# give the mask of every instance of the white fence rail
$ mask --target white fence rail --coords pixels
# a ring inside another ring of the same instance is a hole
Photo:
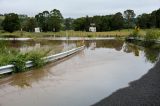
[[[46,63],[48,62],[55,61],[57,60],[65,57],[75,53],[84,49],[85,46],[80,46],[82,47],[75,48],[64,52],[53,55],[46,57],[42,58],[42,60],[43,58]],[[4,74],[9,73],[13,71],[14,65],[8,65],[0,67],[0,74]],[[33,66],[32,61],[27,61],[26,64],[26,68],[29,68]]]

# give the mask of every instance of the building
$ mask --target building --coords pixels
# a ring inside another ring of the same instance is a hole
[[[92,32],[96,32],[96,27],[89,27],[89,31]]]
[[[35,27],[35,32],[38,32],[36,33],[40,32],[40,28],[38,26],[36,29]]]
[[[96,28],[94,23],[91,23],[89,29],[90,32],[96,32]]]

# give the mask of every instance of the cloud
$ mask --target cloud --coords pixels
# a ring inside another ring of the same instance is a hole
[[[87,15],[91,16],[94,15],[101,15],[112,14],[120,11],[121,12],[122,12],[127,9],[131,9],[135,10],[136,14],[140,14],[146,12],[148,12],[147,13],[159,8],[160,4],[160,0],[118,0],[0,0],[0,13],[6,13],[15,12],[21,14],[28,14],[29,16],[33,16],[36,14],[45,10],[47,10],[49,11],[55,8],[60,10],[62,13],[64,17],[79,17]]]

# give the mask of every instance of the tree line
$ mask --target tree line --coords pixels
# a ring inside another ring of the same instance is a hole
[[[138,25],[142,28],[160,28],[160,9],[156,10],[149,14],[145,13],[141,15],[140,14],[137,18],[137,25]]]
[[[160,9],[156,10],[149,14],[144,13],[136,17],[135,18],[136,15],[134,11],[129,9],[123,12],[124,13],[118,12],[114,14],[108,15],[99,16],[101,15],[92,16],[92,17],[87,16],[74,19],[72,18],[63,18],[63,16],[59,10],[55,9],[51,10],[53,11],[44,11],[35,15],[35,17],[29,17],[26,15],[19,15],[15,13],[4,14],[0,14],[0,30],[2,29],[8,31],[8,32],[12,32],[17,30],[21,30],[30,32],[34,32],[34,28],[37,27],[39,27],[42,32],[53,31],[53,32],[57,32],[61,30],[66,30],[85,31],[89,31],[89,27],[90,27],[92,23],[96,28],[98,32],[105,31],[117,30],[129,28],[135,28],[133,27],[138,26],[141,28],[160,28]]]

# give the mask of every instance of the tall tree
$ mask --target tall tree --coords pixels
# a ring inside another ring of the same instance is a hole
[[[43,21],[42,30],[45,32],[49,30],[48,28],[49,26],[49,22],[48,24],[49,19],[49,15],[50,15],[48,11],[44,11],[42,12],[43,16]]]
[[[49,24],[48,26],[49,21],[48,23],[49,19],[49,15],[50,15],[48,11],[43,11],[43,12],[36,15],[35,17],[38,24],[38,25],[42,30],[43,31],[45,32],[49,30],[48,28]]]
[[[0,30],[2,30],[3,29],[1,23],[2,25],[2,23],[4,19],[4,18],[3,14],[0,14]]]
[[[112,22],[111,28],[114,30],[122,29],[124,24],[124,20],[122,15],[123,14],[119,12],[117,13],[114,15],[113,15],[112,19],[111,23]]]
[[[156,11],[153,11],[151,14],[150,20],[151,24],[152,27],[156,27]]]
[[[73,23],[74,29],[76,31],[84,31],[85,29],[85,19],[86,18],[83,17],[75,19]]]
[[[34,32],[35,27],[37,26],[36,23],[35,18],[28,18],[28,19],[25,25],[25,30],[29,32]]]
[[[64,21],[64,29],[67,30],[73,30],[73,25],[74,19],[70,18],[66,18]]]
[[[134,12],[134,10],[127,9],[129,10],[124,11],[124,18],[127,20],[128,28],[132,26],[131,23],[133,20],[133,19],[136,15]]]
[[[101,21],[102,17],[100,16],[93,16],[92,19],[92,23],[95,23],[96,27],[96,29],[98,32],[101,31],[101,26],[102,28],[101,24],[102,26],[102,19]]]
[[[42,28],[44,24],[44,20],[45,20],[43,16],[43,13],[38,13],[35,17],[39,27]]]
[[[87,31],[88,33],[90,25],[91,24],[90,19],[88,16],[88,14],[85,18],[85,31]]]
[[[104,16],[101,16],[100,21],[99,27],[99,31],[108,31],[112,29],[111,27],[111,23],[112,15],[108,15]]]
[[[20,23],[18,15],[14,13],[9,13],[11,14],[6,14],[5,17],[4,21],[2,23],[3,29],[9,32],[12,32],[18,30],[20,27]]]
[[[143,14],[138,16],[137,19],[138,23],[137,21],[138,26],[140,26],[142,28],[150,28],[151,27],[151,23],[150,19],[151,15],[149,14],[144,14],[146,13]]]
[[[28,16],[26,15],[21,14],[23,15],[18,15],[20,22],[20,27],[23,31],[24,29],[25,26],[27,21],[28,21]]]
[[[49,25],[51,31],[56,31],[54,32],[60,31],[60,30],[62,26],[63,21],[63,17],[60,11],[56,9],[55,9],[50,12]]]
[[[156,12],[156,27],[159,28],[160,28],[160,10],[159,8]]]

